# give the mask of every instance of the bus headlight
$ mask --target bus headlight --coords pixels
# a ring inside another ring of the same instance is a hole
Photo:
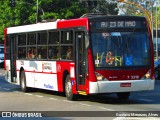
[[[144,76],[142,79],[150,79],[151,77],[151,70],[149,70]]]
[[[98,81],[106,80],[105,79],[105,77],[100,74],[96,72],[95,72],[97,80]]]
[[[149,77],[150,79],[150,73],[146,73],[145,77],[148,79]]]

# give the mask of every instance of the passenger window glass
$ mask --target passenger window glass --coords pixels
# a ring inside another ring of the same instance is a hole
[[[47,59],[47,46],[38,46],[38,53],[37,51],[38,54],[37,55],[38,59]]]
[[[27,52],[27,58],[30,59],[36,59],[37,57],[37,51],[36,47],[28,47]]]
[[[61,32],[62,34],[62,38],[61,43],[64,44],[72,44],[73,40],[73,32],[71,31],[63,31]]]
[[[36,45],[36,34],[35,33],[33,34],[28,34],[28,45]]]
[[[18,58],[21,59],[25,59],[26,57],[26,47],[18,47]]]
[[[38,33],[38,37],[37,42],[38,45],[46,45],[47,43],[47,33]]]
[[[55,32],[49,32],[49,44],[59,44],[59,32],[57,31],[53,31]]]
[[[61,46],[61,59],[63,59],[72,60],[73,58],[73,47],[71,46]]]
[[[49,59],[57,59],[55,60],[59,59],[59,47],[55,46],[49,46],[48,49],[48,55]]]
[[[24,45],[26,45],[26,35],[24,34],[22,35],[18,35],[18,44],[19,46]]]

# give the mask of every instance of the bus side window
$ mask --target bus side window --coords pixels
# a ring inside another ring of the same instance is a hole
[[[61,53],[61,59],[73,60],[72,59],[72,55],[73,51],[72,53],[72,47],[70,46],[62,46]]]
[[[67,59],[72,59],[72,48],[70,47],[68,47],[66,58]]]
[[[35,54],[37,54],[36,51],[37,51],[36,48],[37,47],[29,47],[27,53],[27,58],[30,59],[36,59],[37,57],[37,55]]]
[[[18,58],[21,59],[25,59],[26,57],[26,48],[24,47],[19,47],[18,50]]]
[[[47,47],[45,46],[42,46],[38,47],[38,59],[47,59]]]
[[[59,56],[58,47],[54,46],[49,46],[48,53],[48,58],[51,59],[57,59],[55,60],[59,59]]]
[[[73,59],[73,55],[72,52],[73,54],[72,50],[73,38],[73,31],[72,30],[68,30],[66,31],[61,31],[61,44],[63,44],[61,47],[61,59],[72,60]]]

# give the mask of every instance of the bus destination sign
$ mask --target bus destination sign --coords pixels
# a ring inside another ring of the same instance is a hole
[[[145,22],[139,21],[93,21],[95,22],[91,22],[91,27],[96,29],[111,28],[144,28],[145,26]]]

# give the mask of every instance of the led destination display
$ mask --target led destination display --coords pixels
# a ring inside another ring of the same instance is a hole
[[[95,29],[99,29],[110,28],[146,28],[146,23],[142,21],[92,21],[94,22],[90,22],[91,27]]]

